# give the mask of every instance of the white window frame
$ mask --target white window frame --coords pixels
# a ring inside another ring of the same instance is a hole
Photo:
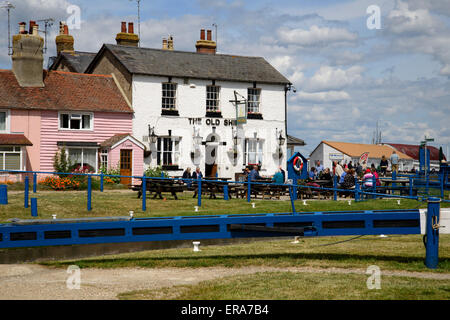
[[[221,87],[216,85],[207,85],[206,88],[206,111],[209,112],[220,112],[221,106],[220,107],[221,98],[220,100],[221,92]],[[210,91],[208,90],[212,88],[213,88],[217,91]],[[214,95],[216,96],[214,100],[214,98],[210,98],[209,95],[213,96]]]
[[[23,166],[23,148],[20,146],[2,145],[0,148],[11,148],[14,150],[12,151],[0,151],[0,155],[1,153],[3,156],[2,160],[3,160],[1,164],[0,162],[0,170],[5,170],[18,171],[22,170]],[[20,160],[19,168],[17,169],[7,169],[5,168],[6,162],[6,154],[19,154]],[[19,151],[16,150],[18,149]]]
[[[100,152],[100,167],[106,167],[104,168],[109,169],[109,150],[107,149],[102,149]],[[106,162],[106,165],[103,164]],[[106,159],[106,161],[103,160]]]
[[[162,98],[161,103],[162,110],[177,110],[177,98],[178,84],[173,82],[163,82],[161,88]],[[164,99],[173,99],[173,107],[170,103],[168,104],[164,104]],[[163,94],[167,91],[168,93],[169,91],[174,92],[174,97],[166,96]],[[164,86],[166,85],[169,85],[174,86],[174,90],[172,87],[172,89],[164,90]],[[169,107],[166,106],[169,105]]]
[[[66,148],[67,158],[68,162],[70,159],[69,150],[72,149],[80,149],[82,150],[81,157],[81,167],[85,166],[84,165],[84,151],[85,149],[94,150],[96,151],[95,160],[96,161],[94,169],[95,169],[94,174],[98,173],[98,156],[99,152],[98,148],[94,147],[80,147],[72,146],[70,147],[64,147]]]
[[[58,112],[58,129],[61,131],[94,131],[94,113],[92,112]],[[63,128],[61,126],[61,119],[62,115],[69,115],[69,126],[70,128],[71,117],[74,115],[80,115],[81,117],[80,122],[81,120],[81,127],[82,125],[82,120],[83,116],[90,116],[90,129],[86,129],[80,128],[81,129]]]
[[[246,138],[244,144],[245,142],[244,148],[245,154],[244,152],[245,165],[259,165],[263,166],[264,156],[264,140],[260,139],[250,138]],[[254,154],[257,161],[259,157],[260,163],[251,163],[249,162],[249,158],[250,154]],[[256,143],[256,151],[249,151],[249,142]]]
[[[158,140],[156,145],[157,147],[157,163],[159,162],[160,167],[161,166],[168,166],[172,165],[175,166],[179,166],[180,164],[180,158],[181,154],[180,150],[181,142],[181,138],[179,137],[158,137]],[[172,159],[173,163],[171,164],[164,164],[164,154],[166,153],[171,153],[172,155]],[[164,150],[164,139],[170,139],[171,141],[171,149],[173,150]],[[178,159],[177,163],[175,163],[175,159]]]
[[[261,103],[262,89],[260,88],[248,88],[247,94],[248,102],[248,108],[247,112],[250,113],[260,114],[261,112]],[[259,95],[251,94],[251,90],[258,91],[259,91]],[[250,99],[252,95],[252,97],[258,96],[258,100],[256,101]],[[255,110],[255,107],[251,104],[256,104],[257,106]]]
[[[5,130],[0,130],[0,133],[10,133],[10,110],[8,109],[0,109],[0,112],[5,112]]]

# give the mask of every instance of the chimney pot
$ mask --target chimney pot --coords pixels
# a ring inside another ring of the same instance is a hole
[[[33,34],[33,28],[35,24],[36,26],[36,21],[30,21],[29,26],[29,34]]]
[[[21,22],[20,24],[19,22],[19,33],[21,34],[25,34],[26,32],[26,24],[25,22]]]
[[[212,41],[212,31],[211,30],[207,30],[207,39],[208,41]]]
[[[167,50],[168,48],[168,43],[167,39],[163,38],[162,43],[162,48],[163,50]]]
[[[134,25],[131,21],[128,25],[128,33],[130,34],[134,34]]]
[[[65,35],[69,35],[69,30],[67,25],[64,25],[64,33]]]
[[[205,30],[203,29],[201,29],[200,35],[200,39],[203,40],[205,40]]]
[[[122,22],[121,25],[121,32],[123,33],[127,33],[127,28],[126,24],[127,24],[126,22]]]

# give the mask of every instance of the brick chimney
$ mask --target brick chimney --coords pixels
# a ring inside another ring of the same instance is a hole
[[[212,41],[212,32],[211,30],[207,30],[207,39],[205,36],[205,30],[201,28],[200,36],[200,40],[198,40],[196,44],[197,52],[197,53],[216,54],[216,50],[217,46],[215,41]]]
[[[66,52],[71,54],[75,54],[74,47],[74,40],[73,36],[69,34],[69,30],[67,24],[61,20],[60,25],[60,29],[59,34],[56,38],[57,55],[58,55],[62,52]]]
[[[139,43],[139,36],[136,34],[134,34],[134,24],[130,22],[129,24],[128,22],[128,32],[127,29],[127,24],[126,22],[122,22],[121,27],[121,32],[117,34],[116,39],[117,44],[120,45],[129,46],[133,46],[137,47]]]
[[[169,35],[168,39],[164,38],[163,39],[162,49],[164,50],[168,50],[173,51],[174,49],[174,44],[173,37]]]
[[[39,36],[38,30],[38,26],[34,21],[30,21],[29,30],[28,34],[26,30],[26,22],[19,23],[19,34],[13,36],[12,70],[15,75],[18,82],[21,87],[44,87],[43,78],[43,50],[44,42],[43,38]]]

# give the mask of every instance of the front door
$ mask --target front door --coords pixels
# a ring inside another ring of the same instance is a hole
[[[132,174],[132,150],[120,150],[120,175],[123,176],[131,176]],[[131,178],[121,178],[121,179],[120,183],[126,185],[132,184],[131,183]]]

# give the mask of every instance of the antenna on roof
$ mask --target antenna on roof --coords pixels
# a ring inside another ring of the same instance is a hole
[[[215,40],[216,44],[216,52],[218,52],[218,25],[215,23],[213,23],[212,26],[215,27],[215,34],[216,42]]]
[[[43,53],[46,53],[47,51],[47,40],[48,28],[52,26],[54,21],[54,19],[52,18],[48,18],[46,19],[36,20],[39,22],[44,22],[45,28],[44,26],[44,31],[40,31],[44,33],[44,44]]]
[[[8,14],[8,55],[12,55],[12,51],[11,36],[10,16],[10,10],[16,8],[9,2],[7,1],[2,4],[0,4],[0,8],[4,8],[7,10]]]
[[[140,47],[141,38],[140,23],[140,4],[141,0],[134,0],[137,2],[138,16],[138,33],[139,39],[138,46]],[[135,1],[133,0],[128,0],[131,1]]]

